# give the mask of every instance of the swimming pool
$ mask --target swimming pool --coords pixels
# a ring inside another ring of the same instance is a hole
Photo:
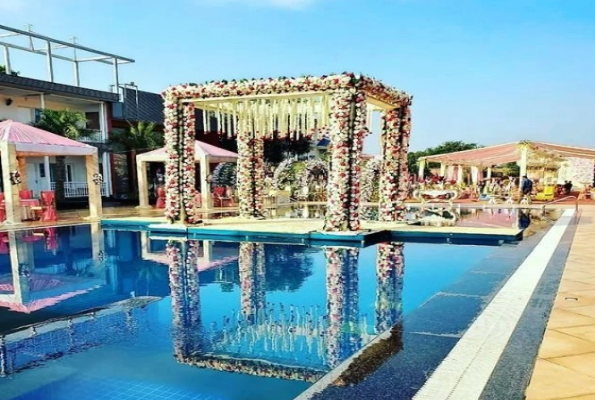
[[[246,242],[242,243],[153,238],[146,232],[103,230],[95,225],[82,225],[37,232],[27,231],[6,233],[0,253],[0,375],[0,399],[82,399],[114,398],[147,399],[291,399],[385,331],[392,329],[392,339],[381,350],[388,357],[401,351],[400,327],[416,310],[454,285],[473,269],[481,268],[498,248],[416,243],[384,243],[364,248],[330,247]],[[412,318],[410,323],[420,332],[430,331],[435,321]],[[486,275],[482,283],[494,278]],[[511,266],[500,266],[510,272]],[[500,264],[491,264],[496,271]],[[449,310],[435,310],[439,314]]]

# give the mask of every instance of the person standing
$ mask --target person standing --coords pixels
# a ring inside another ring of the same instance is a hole
[[[526,197],[530,202],[530,196],[533,190],[533,183],[527,176],[523,176],[521,186],[521,190],[523,197]]]

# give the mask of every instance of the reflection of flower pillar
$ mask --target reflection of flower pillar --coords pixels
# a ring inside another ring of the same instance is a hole
[[[330,368],[334,367],[344,360],[346,356],[352,352],[352,348],[359,345],[361,340],[357,327],[358,306],[357,283],[357,268],[359,249],[355,248],[326,248],[326,273],[327,307],[328,326],[327,331],[327,361]]]
[[[363,145],[363,140],[366,134],[366,98],[363,92],[348,90],[341,90],[334,94],[331,109],[330,134],[331,145],[330,150],[331,162],[329,174],[327,205],[327,211],[324,230],[329,231],[355,231],[360,229],[359,209],[360,195],[360,168],[359,164]]]
[[[190,240],[186,242],[168,242],[166,251],[169,261],[169,275],[173,316],[173,333],[175,353],[183,357],[193,352],[199,346],[199,333],[201,321],[200,314],[200,304],[199,281],[197,265],[199,249],[199,241]]]
[[[407,154],[409,145],[410,125],[410,113],[408,104],[404,104],[400,108],[384,111],[382,117],[383,122],[382,137],[382,153],[383,159],[380,176],[379,211],[379,221],[394,221],[403,220],[405,215],[403,203],[406,199],[409,176],[407,162]]]
[[[240,127],[237,136],[238,157],[237,172],[239,203],[239,211],[241,217],[257,217],[262,216],[263,210],[264,176],[264,141],[262,137],[257,137],[253,130],[244,123]]]
[[[402,310],[402,297],[404,262],[404,255],[403,251],[404,245],[401,243],[387,243],[378,245],[378,251],[376,267],[377,279],[377,289],[375,310],[376,312],[376,323],[375,327],[376,333],[381,333],[389,329],[397,323],[401,316]]]
[[[255,317],[263,312],[266,304],[265,295],[264,266],[265,268],[264,255],[264,244],[258,243],[240,243],[239,256],[238,262],[241,293],[241,312],[244,320],[250,323],[255,322]]]

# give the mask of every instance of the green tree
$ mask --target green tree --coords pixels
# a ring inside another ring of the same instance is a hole
[[[86,125],[87,121],[85,115],[80,112],[68,110],[54,110],[44,109],[41,113],[39,120],[33,124],[34,126],[52,133],[72,139],[76,140],[87,133]],[[65,156],[56,156],[55,184],[56,200],[60,201],[64,200],[64,186],[66,169],[65,162]]]
[[[0,65],[0,74],[7,74],[6,68],[5,65]],[[20,73],[17,71],[11,71],[11,75],[14,76],[19,76]]]
[[[142,153],[162,147],[164,144],[164,137],[162,133],[155,130],[156,124],[151,122],[140,121],[136,123],[129,122],[129,126],[128,130],[116,131],[110,132],[110,143],[115,151],[126,155],[126,164],[128,170],[126,176],[131,177],[128,180],[128,189],[130,193],[137,193],[136,164],[136,154]]]
[[[420,157],[443,154],[461,151],[476,149],[482,147],[482,146],[476,143],[468,143],[461,141],[447,141],[435,147],[431,147],[421,151],[413,152],[408,152],[408,167],[410,173],[418,173],[418,167],[417,162]],[[432,163],[428,163],[425,168],[436,168],[438,164]]]

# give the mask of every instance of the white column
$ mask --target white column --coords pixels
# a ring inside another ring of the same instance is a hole
[[[149,203],[148,194],[147,174],[146,169],[146,162],[140,161],[137,157],[136,162],[139,197],[139,208],[149,208],[151,207]]]
[[[7,75],[11,75],[12,72],[11,67],[10,57],[9,48],[6,46],[4,46],[4,59],[5,71]]]
[[[459,184],[463,183],[463,167],[462,165],[458,165],[457,176],[457,184]]]
[[[49,156],[45,156],[43,157],[44,161],[44,170],[45,174],[44,181],[44,190],[50,191],[51,189],[50,165]]]
[[[45,97],[44,93],[41,93],[40,96],[40,107],[42,110],[46,108],[45,105]]]
[[[20,185],[16,184],[13,185],[10,179],[12,172],[18,171],[18,163],[17,161],[15,145],[5,141],[0,143],[0,151],[2,166],[5,203],[6,221],[7,224],[18,224],[22,222],[21,210],[19,196],[19,189]]]
[[[88,189],[89,209],[89,219],[100,219],[102,216],[102,199],[101,197],[100,186],[95,183],[94,179],[98,173],[98,156],[96,151],[94,154],[85,156],[85,163]]]
[[[522,177],[527,175],[528,152],[528,148],[526,146],[522,146],[521,151],[521,156],[519,162],[520,172],[520,176]]]
[[[441,163],[440,166],[440,176],[443,177],[446,175],[446,170],[447,166],[446,163]]]
[[[101,171],[103,178],[104,184],[106,188],[106,195],[111,197],[112,193],[112,186],[111,171],[111,167],[110,154],[105,151],[102,155],[102,159],[103,171]]]
[[[200,162],[200,172],[201,194],[202,208],[206,210],[211,209],[211,195],[208,180],[209,171],[210,167],[210,159],[205,155],[201,155]]]
[[[478,182],[479,172],[479,168],[476,166],[472,166],[471,169],[471,180],[473,184],[477,184]]]
[[[422,159],[418,161],[418,175],[419,179],[424,179],[424,174],[426,162],[425,159]]]
[[[489,167],[487,169],[486,177],[487,179],[491,179],[492,175],[492,169],[493,168]]]

